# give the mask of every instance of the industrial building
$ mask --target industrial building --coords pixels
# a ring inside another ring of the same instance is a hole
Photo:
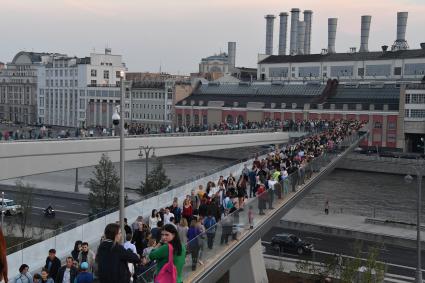
[[[191,95],[176,105],[177,123],[181,125],[208,125],[221,123],[236,124],[247,121],[283,120],[324,119],[356,119],[369,121],[370,135],[363,145],[409,151],[423,152],[425,135],[425,44],[421,44],[421,48],[410,49],[405,38],[408,12],[398,12],[397,17],[397,37],[391,47],[385,46],[379,51],[370,52],[368,45],[369,33],[372,16],[361,16],[360,49],[352,48],[348,53],[337,53],[335,44],[337,33],[337,18],[329,18],[328,47],[318,54],[311,54],[312,25],[312,11],[308,10],[304,11],[304,22],[300,23],[300,9],[291,9],[291,25],[289,51],[287,55],[288,13],[280,13],[279,55],[273,55],[273,15],[266,15],[266,54],[260,54],[257,72],[257,82],[222,83],[212,82],[198,86]]]

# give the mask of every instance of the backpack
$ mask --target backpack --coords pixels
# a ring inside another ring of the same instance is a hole
[[[168,244],[168,248],[169,254],[168,261],[161,269],[154,279],[154,283],[173,283],[177,282],[177,270],[175,264],[174,266],[173,257],[173,248],[171,244]]]

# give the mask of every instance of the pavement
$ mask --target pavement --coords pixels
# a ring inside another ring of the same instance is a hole
[[[289,212],[289,213],[285,215],[281,222],[287,222],[311,224],[318,226],[328,227],[341,229],[349,231],[357,231],[367,233],[376,234],[401,238],[412,240],[416,240],[416,229],[409,229],[397,227],[393,227],[388,225],[379,225],[365,222],[365,217],[363,216],[339,213],[333,213],[332,211],[327,215],[323,212],[315,210],[304,209],[296,207]],[[425,240],[425,232],[421,231],[421,238]]]

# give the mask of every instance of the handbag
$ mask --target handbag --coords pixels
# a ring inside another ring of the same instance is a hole
[[[169,252],[168,261],[161,269],[159,273],[155,276],[154,283],[176,283],[177,281],[177,270],[175,264],[174,266],[173,257],[173,246],[170,244],[168,244],[168,250]]]

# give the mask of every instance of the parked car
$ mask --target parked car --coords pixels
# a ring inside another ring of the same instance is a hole
[[[22,209],[21,205],[16,204],[13,200],[8,199],[4,199],[4,200],[0,198],[0,209],[3,208],[5,215],[10,216],[10,215],[14,215],[22,213]]]
[[[304,254],[308,254],[312,252],[314,246],[310,243],[304,242],[303,240],[292,234],[278,234],[273,237],[272,236],[271,245],[274,249],[280,250],[282,252],[295,253],[300,255]]]

